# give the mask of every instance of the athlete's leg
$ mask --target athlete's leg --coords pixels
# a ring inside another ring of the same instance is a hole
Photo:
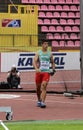
[[[45,103],[46,95],[46,91],[47,87],[50,77],[49,73],[44,73],[42,74],[43,76],[41,87],[41,99],[42,103],[41,101],[41,107],[44,108],[46,107]]]
[[[41,98],[42,102],[45,102],[46,96],[46,92],[47,84],[49,84],[45,81],[43,81],[41,85],[41,92],[42,90],[41,94]]]
[[[40,73],[36,73],[35,81],[36,83],[36,91],[38,102],[37,101],[37,106],[40,107],[41,105],[41,74]]]
[[[41,101],[41,84],[36,84],[36,90],[38,101]]]

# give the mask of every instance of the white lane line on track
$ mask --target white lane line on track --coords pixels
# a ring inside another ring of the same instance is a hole
[[[83,103],[79,102],[75,102],[63,101],[58,101],[48,100],[47,98],[46,102],[55,103],[67,104],[78,105],[83,105]],[[37,100],[35,99],[28,99],[30,98],[26,99],[27,98],[23,99],[22,97],[18,99],[13,99],[13,100],[26,101],[33,101],[33,102]]]

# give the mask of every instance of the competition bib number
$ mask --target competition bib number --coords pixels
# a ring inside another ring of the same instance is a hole
[[[43,70],[48,70],[49,68],[49,62],[47,61],[41,61],[40,65],[40,69]]]

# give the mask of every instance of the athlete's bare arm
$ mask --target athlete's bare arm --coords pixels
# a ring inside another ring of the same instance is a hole
[[[51,57],[50,62],[51,60],[51,66],[54,71],[55,69],[55,65],[53,57],[53,54],[51,52]]]
[[[33,59],[33,65],[36,71],[36,72],[40,72],[39,67],[39,62],[38,64],[39,57],[38,53],[36,53]]]

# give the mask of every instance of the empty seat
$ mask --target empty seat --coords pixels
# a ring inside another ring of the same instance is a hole
[[[50,3],[50,0],[44,0],[44,3],[48,3],[46,4]]]
[[[47,33],[46,38],[49,39],[54,39],[54,38],[52,33]]]
[[[58,25],[59,24],[57,19],[51,19],[51,24],[53,24],[56,25],[54,24]]]
[[[54,39],[61,39],[61,37],[60,33],[55,33],[54,35]]]
[[[60,13],[59,12],[55,12],[54,11],[53,16],[57,18],[58,17],[60,17]]]
[[[80,41],[75,41],[75,46],[81,47],[80,46]]]
[[[46,12],[46,17],[49,17],[47,18],[53,17],[53,16],[52,12]]]
[[[44,19],[44,24],[50,24],[50,19]]]
[[[71,32],[71,26],[65,26],[64,28],[66,32]]]
[[[52,47],[54,47],[59,46],[59,45],[58,41],[52,41]]]
[[[67,42],[67,46],[73,47],[74,45],[75,47],[74,41],[70,41],[72,40],[68,41]]]
[[[57,0],[50,0],[50,2],[54,4],[57,3]]]
[[[62,25],[67,24],[66,19],[60,19],[60,24]]]
[[[72,19],[68,19],[67,22],[69,25],[74,25],[74,20]]]
[[[68,4],[72,3],[72,0],[66,0],[67,5]]]
[[[60,46],[64,47],[65,41],[61,41],[59,42]]]
[[[67,17],[67,12],[61,12],[61,17],[63,18],[67,18],[68,16]]]
[[[28,0],[22,0],[22,3],[28,3]]]
[[[62,11],[62,6],[60,5],[56,5],[56,10],[60,11],[61,9]]]
[[[58,0],[58,3],[62,4],[65,3],[65,0]]]
[[[36,0],[36,3],[41,4],[39,3],[43,3],[43,1],[41,0]]]
[[[38,19],[38,23],[39,25],[43,24],[43,20],[42,19]]]
[[[39,12],[39,17],[45,17],[45,13],[43,12]]]
[[[34,0],[28,0],[28,3],[36,3],[36,1]]]
[[[57,32],[63,32],[63,27],[61,26],[57,26],[56,29]]]
[[[79,18],[80,18],[80,12],[76,12],[76,17]]]
[[[53,5],[48,5],[48,10],[55,10],[55,6]]]
[[[41,5],[41,10],[43,11],[48,10],[47,5]]]
[[[72,29],[73,32],[79,32],[80,30],[78,26],[73,26]]]
[[[49,31],[51,32],[55,32],[56,28],[55,30],[55,26],[49,26]]]
[[[66,11],[70,10],[69,5],[63,5],[63,10]]]
[[[68,17],[73,18],[75,18],[75,13],[73,12],[68,12]]]
[[[68,39],[70,38],[68,34],[67,33],[63,33],[61,37],[63,38],[61,39],[65,39],[63,40]]]
[[[75,19],[75,23],[76,25],[80,25],[80,19]]]
[[[73,0],[74,5],[76,2],[76,4],[80,4],[80,0]]]
[[[46,26],[42,26],[41,29],[42,32],[48,32],[48,27]]]
[[[75,33],[71,33],[70,35],[70,39],[77,39],[77,34]]]
[[[71,5],[70,8],[71,11],[77,11],[77,6],[75,5]]]

